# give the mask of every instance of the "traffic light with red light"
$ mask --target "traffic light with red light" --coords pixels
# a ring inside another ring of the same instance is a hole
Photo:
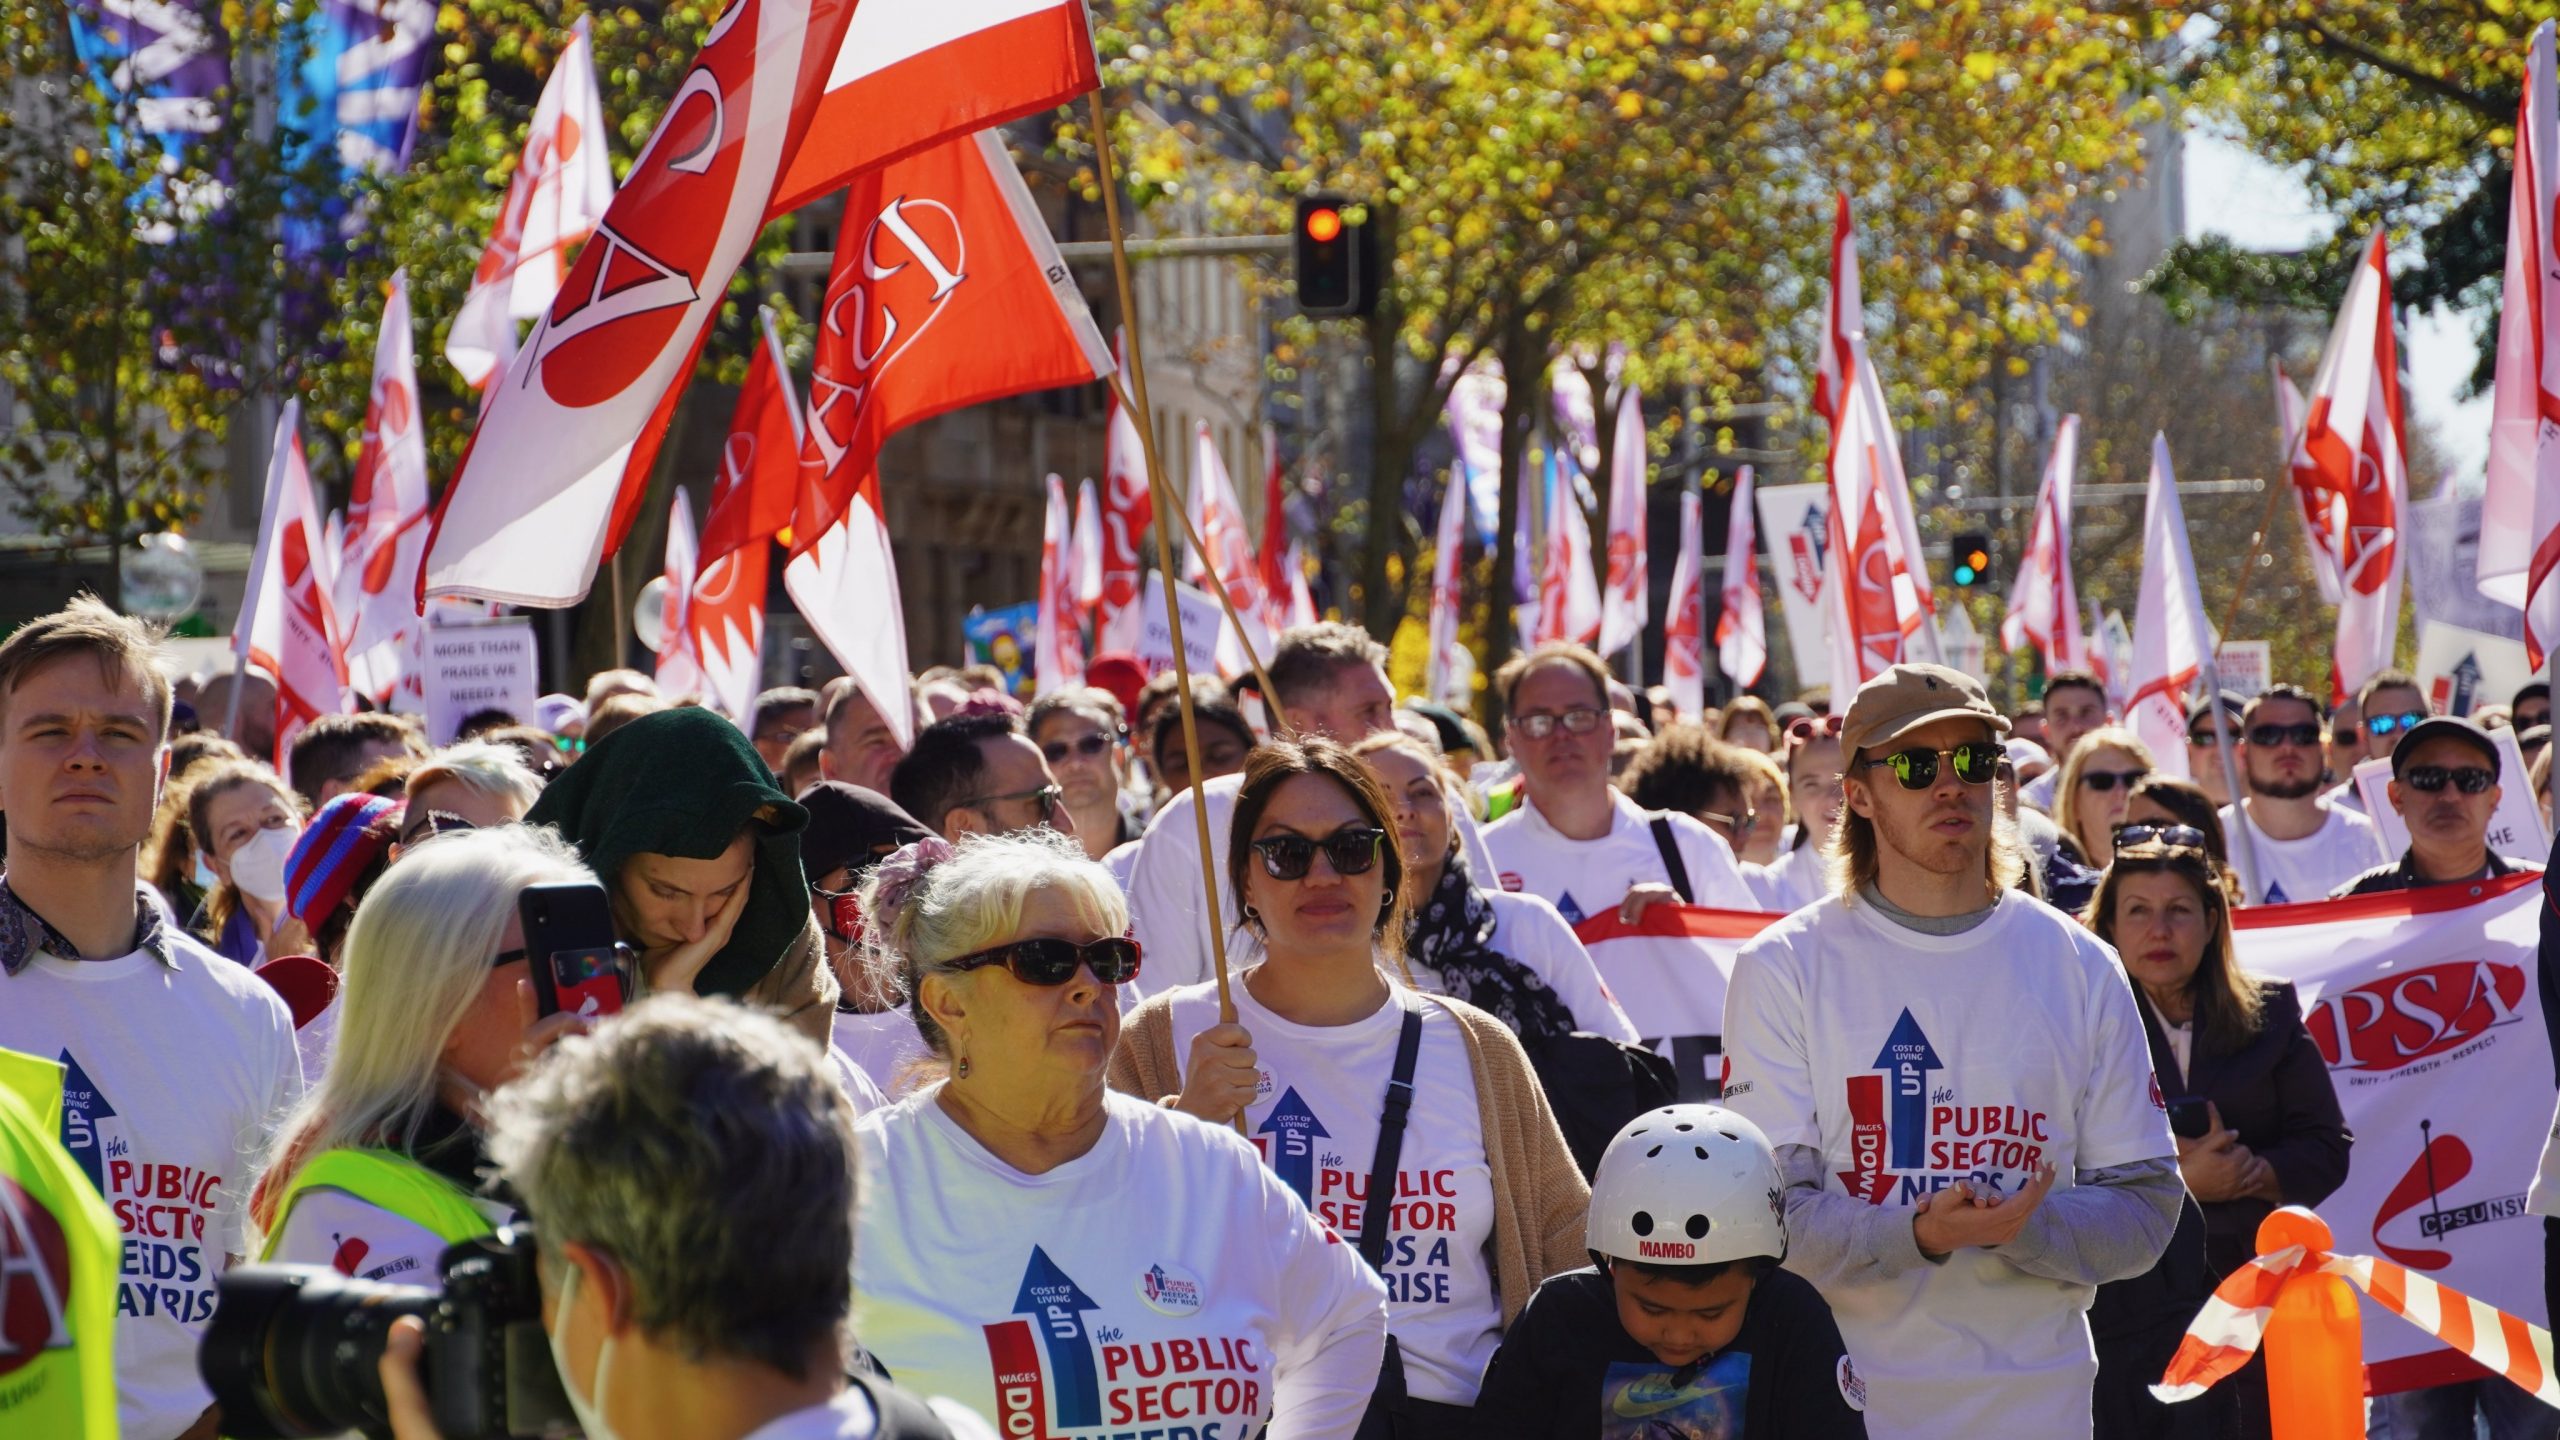
[[[1376,244],[1367,224],[1352,219],[1354,201],[1338,194],[1300,196],[1296,203],[1294,258],[1297,305],[1309,316],[1365,315],[1374,307],[1376,280]]]
[[[1965,532],[1954,537],[1950,552],[1951,579],[1956,587],[1968,588],[1987,583],[1992,566],[1991,537],[1985,532]]]

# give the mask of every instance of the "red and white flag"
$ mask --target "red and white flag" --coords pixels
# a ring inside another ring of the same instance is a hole
[[[1832,694],[1853,694],[1864,681],[1907,659],[1939,659],[1931,593],[1899,445],[1880,386],[1868,360],[1862,335],[1852,339],[1852,370],[1835,429],[1829,469],[1830,487],[1824,589],[1838,599],[1831,610]]]
[[[1005,396],[1105,379],[1112,371],[1111,358],[1028,190],[993,131],[958,138],[860,175],[847,192],[843,226],[820,316],[786,586],[804,618],[906,744],[913,739],[905,631],[876,458],[889,435],[934,415]]]
[[[690,622],[691,595],[698,570],[698,542],[687,487],[678,484],[673,490],[664,552],[662,622],[654,675],[661,692],[670,695],[700,695],[706,691],[705,678],[694,649],[694,630]]]
[[[1632,383],[1621,386],[1612,447],[1599,651],[1610,656],[1635,643],[1650,620],[1649,567],[1646,521],[1646,434],[1638,391]]]
[[[761,689],[761,652],[774,537],[789,524],[797,492],[800,414],[770,311],[762,315],[762,337],[735,405],[703,526],[698,563],[686,579],[691,591],[684,604],[688,652],[701,673],[698,686],[711,705],[744,724],[752,722],[755,698]]]
[[[1035,688],[1041,695],[1084,683],[1085,659],[1080,623],[1081,611],[1074,594],[1073,518],[1062,478],[1053,472],[1048,475],[1034,652]]]
[[[2486,487],[2482,512],[2477,576],[2482,594],[2524,611],[2524,634],[2530,663],[2538,672],[2560,636],[2560,446],[2560,308],[2544,290],[2560,266],[2560,111],[2560,96],[2555,91],[2554,25],[2546,20],[2531,37],[2525,91],[2519,108]]]
[[[2341,596],[2334,656],[2338,687],[2349,693],[2392,664],[2406,559],[2400,540],[2409,499],[2404,446],[2405,428],[2384,236],[2377,231],[2358,266],[2324,354],[2292,462],[2294,471],[2315,470],[2319,486],[2344,496],[2345,522],[2340,559]]]
[[[1101,597],[1094,615],[1097,652],[1135,652],[1144,615],[1140,590],[1142,539],[1153,526],[1154,509],[1141,436],[1135,421],[1119,403],[1118,394],[1128,389],[1124,370],[1122,384],[1110,399],[1106,429],[1102,524]]]
[[[1721,597],[1721,611],[1715,630],[1720,667],[1739,689],[1748,689],[1763,677],[1767,656],[1765,619],[1757,569],[1754,498],[1755,476],[1751,466],[1741,466],[1731,504]],[[1686,626],[1693,642],[1703,609],[1703,587],[1698,574],[1702,543],[1701,501],[1694,493],[1684,493],[1682,561],[1692,567],[1688,603],[1698,611],[1684,615],[1681,583],[1676,572],[1671,596],[1673,636]],[[1695,696],[1680,713],[1686,717],[1703,711],[1703,656],[1690,659],[1689,695]],[[1682,704],[1682,682],[1666,647],[1665,675],[1678,707]]]
[[[2028,544],[2007,599],[2007,612],[2000,629],[2000,644],[2012,651],[2032,642],[2039,651],[2047,674],[2088,668],[2088,651],[2071,564],[2072,510],[2080,421],[2076,414],[2062,417],[2041,487]]]
[[[1285,485],[1275,428],[1267,424],[1261,428],[1265,459],[1263,524],[1256,554],[1266,629],[1275,636],[1291,624],[1288,615],[1291,601],[1287,567],[1293,544],[1289,537],[1285,505]]]
[[[1286,562],[1287,598],[1283,628],[1297,628],[1318,623],[1321,617],[1314,600],[1306,555],[1300,542],[1294,539],[1289,544]]]
[[[1088,477],[1080,483],[1075,507],[1072,535],[1074,598],[1080,612],[1089,615],[1099,603],[1103,593],[1103,549],[1100,505],[1095,482]]]
[[[2123,683],[2128,693],[2127,724],[2150,748],[2161,772],[2187,779],[2186,722],[2191,697],[2211,650],[2211,641],[2165,434],[2157,434],[2154,443],[2141,550],[2143,565],[2129,673]]]
[[[1463,461],[1451,465],[1436,530],[1428,631],[1429,645],[1425,691],[1430,699],[1443,704],[1472,706],[1472,660],[1461,645],[1459,631],[1462,609],[1461,566],[1467,515],[1467,468]]]
[[[583,599],[604,556],[620,546],[636,515],[666,425],[736,271],[760,233],[776,182],[805,131],[829,62],[853,13],[853,0],[736,0],[717,18],[656,131],[487,406],[468,450],[441,498],[424,570],[424,595],[475,596],[518,604],[558,607]]]
[[[2294,511],[2303,528],[2306,544],[2323,601],[2335,606],[2343,596],[2339,573],[2339,556],[2344,546],[2345,497],[2325,485],[2316,468],[2295,469],[2291,462],[2307,416],[2308,404],[2300,389],[2284,371],[2280,360],[2271,356],[2269,366],[2278,409],[2280,452],[2285,458],[2288,481],[2297,502]]]
[[[1863,362],[1856,345],[1864,333],[1862,287],[1849,199],[1845,192],[1836,192],[1834,224],[1830,245],[1830,287],[1818,357],[1813,409],[1829,423],[1836,438],[1855,370]]]
[[[362,443],[350,491],[344,540],[331,590],[350,671],[359,690],[376,703],[387,702],[404,680],[416,686],[415,666],[424,627],[416,606],[419,567],[425,552],[431,501],[405,269],[393,274],[383,309]]]
[[[1209,426],[1201,421],[1195,426],[1190,507],[1193,525],[1207,554],[1194,550],[1187,554],[1182,579],[1205,589],[1212,576],[1224,588],[1244,635],[1233,622],[1221,629],[1217,661],[1223,677],[1232,679],[1249,668],[1245,647],[1248,642],[1257,656],[1270,653],[1262,575],[1258,558],[1233,484]]]
[[[1098,67],[1083,0],[864,0],[830,65],[808,140],[789,165],[775,194],[772,213],[785,213],[840,187],[856,175],[960,135],[984,130],[1063,103],[1098,87]]]
[[[287,401],[275,432],[260,531],[233,637],[234,653],[271,675],[277,687],[274,765],[283,770],[295,738],[316,716],[351,710],[345,661],[330,597],[322,579],[322,535],[298,430],[299,401]]]
[[[473,389],[482,389],[504,371],[518,349],[515,321],[539,316],[554,301],[568,271],[568,250],[592,236],[612,202],[614,189],[587,17],[581,16],[554,64],[532,118],[522,154],[466,297],[448,332],[444,355]]]
[[[1539,642],[1568,641],[1587,644],[1597,638],[1601,622],[1601,599],[1592,561],[1588,518],[1576,492],[1566,460],[1550,451],[1547,467],[1546,545],[1539,583]]]
[[[1681,497],[1681,526],[1678,551],[1670,581],[1665,624],[1663,682],[1671,695],[1676,716],[1693,720],[1703,713],[1705,694],[1705,604],[1703,588],[1703,499],[1693,490],[1685,490]],[[1717,636],[1724,644],[1727,624],[1736,621],[1728,601],[1726,614],[1718,620]],[[1735,516],[1744,514],[1738,498]],[[1726,591],[1730,596],[1732,585],[1729,573]],[[1756,615],[1756,583],[1752,587]],[[1749,522],[1738,518],[1735,523],[1747,526]]]

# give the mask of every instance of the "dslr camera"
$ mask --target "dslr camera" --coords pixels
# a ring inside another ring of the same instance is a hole
[[[574,1431],[576,1421],[552,1359],[543,1323],[533,1235],[521,1226],[451,1246],[438,1262],[443,1291],[353,1279],[321,1265],[244,1265],[222,1275],[217,1308],[199,1351],[199,1369],[221,1409],[223,1433],[238,1440],[287,1440],[357,1431],[376,1438],[389,1436],[389,1416],[377,1369],[391,1324],[402,1316],[417,1315],[426,1329],[421,1375],[437,1429],[449,1440],[537,1437]]]

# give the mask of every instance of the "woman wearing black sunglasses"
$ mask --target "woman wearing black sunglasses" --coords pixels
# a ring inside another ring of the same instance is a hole
[[[983,1415],[1083,1433],[1133,1429],[1130,1420],[1179,1418],[1193,1433],[1245,1436],[1281,1412],[1296,1435],[1348,1440],[1364,1411],[1386,1341],[1382,1285],[1235,1132],[1105,1089],[1105,1069],[1121,1033],[1119,992],[1140,966],[1124,900],[1107,873],[1065,835],[1028,831],[907,845],[880,863],[861,890],[874,958],[890,971],[946,1077],[860,1122],[864,1161],[867,1185],[855,1252],[864,1344],[903,1384],[956,1399]],[[1053,1367],[1072,1354],[1082,1368],[1054,1369],[1056,1394],[1022,1403],[1013,1375],[1040,1369],[1044,1347]]]
[[[1244,923],[1263,943],[1267,956],[1233,983],[1237,1022],[1220,1023],[1215,985],[1180,986],[1136,1009],[1111,1073],[1114,1086],[1221,1123],[1238,1120],[1261,1143],[1276,1174],[1386,1279],[1394,1343],[1363,1436],[1465,1437],[1480,1378],[1506,1327],[1542,1279],[1582,1264],[1587,1190],[1518,1039],[1496,1019],[1459,1001],[1422,996],[1394,978],[1414,896],[1392,827],[1393,806],[1373,771],[1345,748],[1321,741],[1266,744],[1248,762],[1233,818],[1228,867]]]
[[[2134,784],[2155,771],[2155,761],[2148,747],[2127,728],[2105,727],[2086,734],[2066,758],[2056,789],[2056,820],[2063,833],[2059,853],[2076,864],[2095,870],[2103,870],[2113,858],[2113,827],[2124,819]]]

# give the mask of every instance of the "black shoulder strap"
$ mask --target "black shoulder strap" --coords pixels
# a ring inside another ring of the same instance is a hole
[[[1667,814],[1656,814],[1652,818],[1650,827],[1673,888],[1684,904],[1695,904],[1694,891]]]
[[[1373,1270],[1381,1269],[1388,1239],[1389,1216],[1394,1200],[1397,1172],[1410,1108],[1422,1034],[1422,1014],[1419,1001],[1402,990],[1394,992],[1404,1011],[1394,1065],[1383,1103],[1375,1152],[1371,1168],[1358,1250]]]
[[[875,1440],[950,1440],[950,1429],[923,1401],[885,1381],[856,1374],[847,1376],[849,1385],[862,1391],[871,1402],[878,1420]]]

